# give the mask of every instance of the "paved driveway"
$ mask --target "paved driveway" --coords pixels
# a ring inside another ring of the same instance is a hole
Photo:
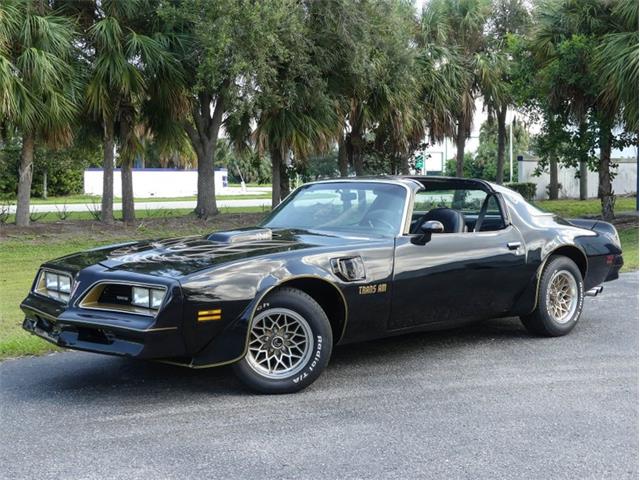
[[[638,479],[638,273],[606,286],[603,296],[587,299],[581,322],[569,337],[550,339],[530,338],[515,319],[496,320],[454,332],[415,335],[338,348],[327,371],[314,386],[299,394],[284,396],[258,396],[244,391],[227,368],[200,371],[80,353],[62,353],[44,357],[6,361],[0,365],[1,384],[0,475],[13,479],[67,478],[125,479],[258,478],[408,478]]]

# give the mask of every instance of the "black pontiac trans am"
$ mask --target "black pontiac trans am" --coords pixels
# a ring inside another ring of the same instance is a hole
[[[106,246],[43,263],[22,306],[25,329],[64,348],[168,362],[196,369],[231,364],[239,378],[253,390],[270,393],[294,392],[311,384],[327,366],[334,345],[414,332],[449,328],[494,317],[519,316],[527,329],[535,335],[556,336],[568,334],[579,320],[585,296],[600,293],[603,283],[617,278],[623,254],[615,227],[598,220],[565,220],[537,209],[512,190],[480,180],[434,177],[377,177],[314,182],[298,188],[257,227],[202,236],[148,241]]]

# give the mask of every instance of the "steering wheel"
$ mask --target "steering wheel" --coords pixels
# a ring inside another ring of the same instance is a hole
[[[382,219],[382,215],[389,212],[388,210],[379,209],[368,212],[366,216],[363,220],[373,229],[376,230],[376,224],[382,227],[390,232],[395,232],[396,228],[395,226],[383,218]]]

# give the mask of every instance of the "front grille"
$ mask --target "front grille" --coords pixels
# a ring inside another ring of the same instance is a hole
[[[119,284],[107,284],[102,291],[98,301],[101,304],[124,305],[131,305],[131,286]]]

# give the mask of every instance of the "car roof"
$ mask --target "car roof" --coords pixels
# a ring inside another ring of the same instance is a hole
[[[380,182],[401,185],[407,188],[414,193],[419,190],[423,189],[423,185],[419,182],[408,177],[385,175],[379,175],[376,176],[342,177],[324,180],[320,180],[307,183],[307,185],[314,184],[336,183],[347,182]]]
[[[494,190],[491,183],[481,179],[441,176],[405,176],[401,178],[411,179],[420,183],[427,190],[442,190],[471,189],[482,190],[488,192],[493,192]]]
[[[320,180],[313,183],[348,182],[386,181],[390,183],[402,184],[409,187],[414,193],[421,190],[437,190],[460,189],[477,189],[489,192],[494,192],[493,184],[484,180],[455,177],[439,176],[394,175],[379,175],[375,176],[342,177],[328,180]]]

